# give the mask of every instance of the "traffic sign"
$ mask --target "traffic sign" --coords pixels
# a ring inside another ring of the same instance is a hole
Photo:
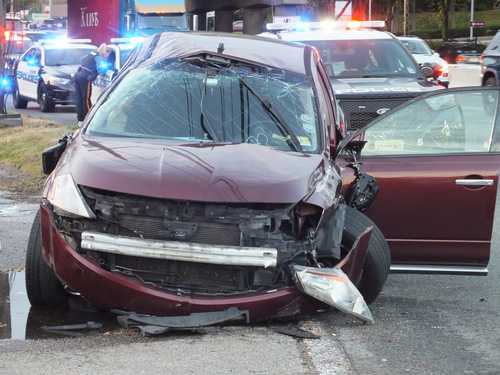
[[[476,28],[483,28],[487,25],[486,24],[484,21],[471,21],[470,24],[471,27]]]

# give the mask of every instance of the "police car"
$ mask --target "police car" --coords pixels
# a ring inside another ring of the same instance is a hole
[[[408,51],[393,34],[379,30],[385,26],[384,21],[350,22],[327,21],[325,22],[302,22],[276,23],[267,25],[268,31],[260,36],[276,38],[287,41],[299,42],[315,46],[320,52],[326,69],[332,81],[332,85],[345,115],[350,131],[363,127],[376,117],[417,96],[443,87],[429,81],[434,76],[430,67],[420,67]]]
[[[52,112],[57,104],[73,104],[72,97],[74,90],[72,82],[72,76],[78,69],[81,59],[96,48],[89,40],[52,39],[38,42],[26,51],[17,62],[14,72],[16,83],[13,95],[13,103],[15,108],[26,108],[29,101],[37,101],[42,112]]]
[[[142,42],[143,38],[138,37],[136,38],[113,38],[108,46],[113,50],[107,61],[101,61],[98,65],[98,69],[99,75],[93,83],[92,93],[91,98],[93,103],[95,103],[101,94],[110,83],[119,70],[121,69],[136,46]]]

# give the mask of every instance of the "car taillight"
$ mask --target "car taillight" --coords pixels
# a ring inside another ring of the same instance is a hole
[[[463,63],[465,61],[465,57],[462,55],[458,55],[456,58],[456,63]]]

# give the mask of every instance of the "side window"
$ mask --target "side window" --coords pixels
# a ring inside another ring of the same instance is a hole
[[[34,49],[31,49],[25,53],[22,59],[22,61],[26,62],[30,61],[33,55]]]
[[[432,155],[462,153],[481,153],[490,151],[495,122],[498,114],[499,106],[499,90],[482,90],[478,89],[458,92],[445,92],[423,99],[417,100],[398,110],[383,117],[366,130],[364,136],[367,143],[363,151],[363,155],[368,156],[401,155]]]
[[[42,63],[41,58],[41,51],[39,49],[35,48],[33,51],[33,57],[34,61],[35,61],[39,64],[41,64]]]

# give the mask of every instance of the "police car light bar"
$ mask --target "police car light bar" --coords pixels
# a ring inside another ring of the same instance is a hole
[[[385,21],[346,21],[326,20],[328,21],[312,22],[291,22],[271,23],[267,24],[267,30],[276,32],[279,31],[305,31],[318,30],[353,29],[380,28],[385,28]]]
[[[91,39],[70,39],[63,37],[60,38],[56,37],[57,38],[53,38],[43,39],[38,42],[43,45],[47,44],[64,43],[81,43],[90,44],[92,43]]]
[[[141,43],[145,40],[144,39],[143,37],[128,37],[130,38],[124,37],[126,38],[112,38],[110,39],[110,43],[115,44],[123,44],[127,43],[136,44]]]

